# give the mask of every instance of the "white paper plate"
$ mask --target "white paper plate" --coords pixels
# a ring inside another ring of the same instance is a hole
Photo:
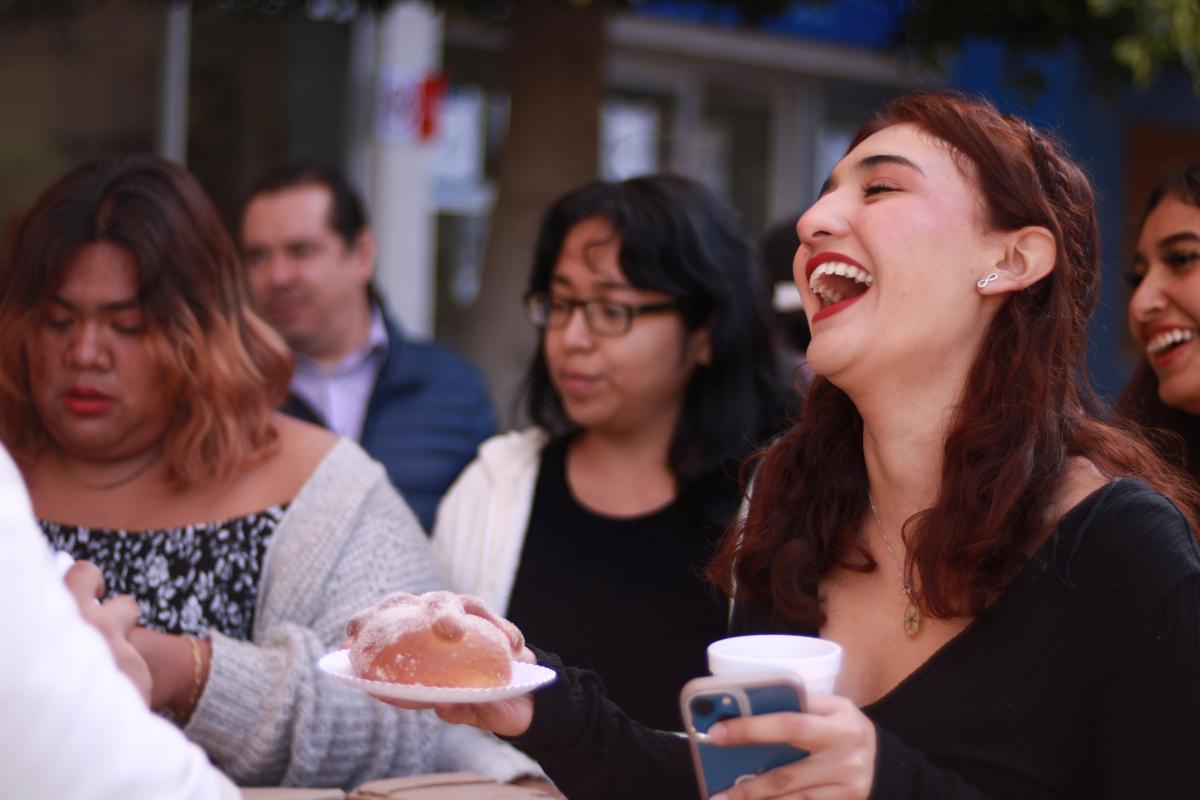
[[[472,703],[496,701],[520,696],[551,682],[557,677],[552,669],[535,664],[513,661],[510,682],[505,686],[489,688],[463,688],[426,686],[418,684],[401,684],[369,680],[358,677],[349,661],[349,650],[342,649],[325,655],[317,662],[320,669],[349,685],[374,695],[413,702],[444,703]]]

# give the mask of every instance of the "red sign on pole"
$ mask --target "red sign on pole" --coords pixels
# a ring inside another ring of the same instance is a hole
[[[424,143],[432,140],[437,133],[440,108],[447,82],[443,75],[435,73],[416,75],[388,69],[380,77],[377,114],[377,129],[381,137],[395,141],[415,143]]]

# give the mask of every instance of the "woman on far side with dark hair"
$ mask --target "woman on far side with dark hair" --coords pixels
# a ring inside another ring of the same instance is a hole
[[[1163,437],[1158,441],[1166,457],[1183,467],[1200,483],[1200,342],[1196,341],[1200,331],[1200,164],[1193,164],[1165,178],[1151,193],[1142,221],[1133,265],[1128,277],[1133,290],[1128,307],[1128,324],[1133,335],[1145,351],[1118,404],[1118,411],[1149,429],[1166,431],[1179,437]]]
[[[661,175],[615,183],[595,182],[568,193],[548,209],[537,244],[527,298],[530,319],[542,332],[529,372],[529,414],[538,427],[490,439],[441,504],[434,531],[434,548],[456,590],[477,595],[521,626],[529,638],[601,673],[613,696],[638,720],[660,728],[680,729],[677,694],[684,681],[704,672],[704,646],[724,632],[727,609],[703,582],[702,571],[718,537],[738,508],[740,461],[782,424],[784,394],[774,374],[775,360],[751,247],[730,209],[700,184],[681,177]]]

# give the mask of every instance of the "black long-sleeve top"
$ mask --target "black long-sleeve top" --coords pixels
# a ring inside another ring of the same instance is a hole
[[[884,697],[862,709],[876,725],[878,742],[872,798],[1200,798],[1200,549],[1187,523],[1171,503],[1135,479],[1117,479],[1098,490],[1069,512],[998,601]],[[681,736],[638,726],[605,698],[602,684],[592,674],[567,667],[548,654],[541,660],[559,672],[559,679],[536,695],[532,728],[513,742],[536,758],[572,800],[667,800],[699,797],[686,741]],[[785,629],[768,609],[748,609],[734,617],[735,634]]]
[[[728,608],[703,577],[703,566],[740,501],[738,480],[719,471],[681,489],[679,497],[661,509],[635,517],[613,518],[588,509],[574,497],[567,480],[567,438],[559,438],[544,448],[526,533],[506,615],[531,641],[551,650],[573,666],[600,674],[611,699],[636,720],[652,727],[675,729],[682,727],[677,696],[684,683],[704,672],[706,644],[725,634]]]

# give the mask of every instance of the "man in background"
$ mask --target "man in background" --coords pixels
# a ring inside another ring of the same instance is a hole
[[[321,165],[295,164],[267,175],[252,188],[242,209],[240,239],[250,287],[258,312],[285,337],[295,356],[296,368],[285,411],[360,442],[382,464],[427,531],[431,530],[438,501],[464,466],[473,459],[478,444],[494,432],[494,420],[484,381],[476,368],[441,346],[406,338],[372,286],[377,248],[360,198],[340,173]]]

